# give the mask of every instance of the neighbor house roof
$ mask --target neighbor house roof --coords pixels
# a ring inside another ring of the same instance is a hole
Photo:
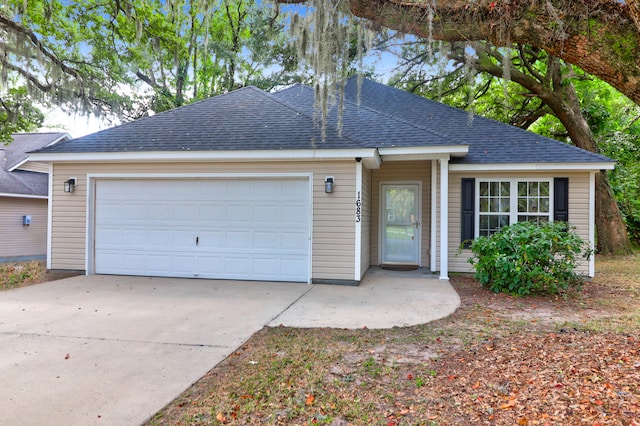
[[[467,112],[397,89],[365,79],[359,91],[356,77],[346,83],[341,129],[338,123],[337,106],[330,110],[323,138],[320,121],[314,108],[314,91],[309,87],[297,85],[273,94],[267,93],[254,87],[248,87],[58,144],[36,151],[43,154],[88,153],[201,152],[206,151],[266,151],[339,149],[432,148],[444,147],[443,152],[451,152],[460,157],[452,159],[452,164],[539,163],[612,163],[610,159],[506,124],[476,116],[471,117]]]
[[[70,138],[70,136],[66,133],[55,132],[57,133],[30,133],[16,134],[12,135],[13,140],[11,144],[7,145],[0,144],[0,194],[4,195],[25,196],[33,196],[40,197],[47,196],[48,190],[48,174],[35,172],[31,171],[19,170],[19,168],[28,158],[27,152],[42,148]]]

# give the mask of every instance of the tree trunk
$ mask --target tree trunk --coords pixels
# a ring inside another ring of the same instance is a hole
[[[579,99],[572,83],[563,73],[567,71],[556,57],[551,56],[547,58],[547,74],[534,76],[525,73],[514,67],[510,71],[511,79],[539,97],[551,110],[556,117],[560,120],[567,131],[572,142],[578,147],[594,153],[598,152],[597,145],[590,127],[582,112]],[[599,172],[596,176],[596,218],[597,248],[598,252],[606,254],[627,254],[631,252],[631,246],[626,227],[620,210],[613,196],[606,172]],[[479,58],[473,65],[476,70],[488,73],[497,77],[502,77],[503,69],[487,58],[490,56],[504,63],[504,59],[499,53],[491,49],[482,50],[478,47]],[[526,58],[521,55],[521,61],[526,62]],[[459,56],[456,60],[463,60]]]
[[[602,170],[596,174],[596,210],[597,252],[604,254],[627,254],[631,253],[631,247],[626,226],[624,222],[619,208],[613,196],[606,172]]]

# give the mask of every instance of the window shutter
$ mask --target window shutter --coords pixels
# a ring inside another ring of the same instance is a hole
[[[469,248],[473,239],[475,238],[475,178],[462,178],[462,204],[461,202],[462,209],[462,219],[461,238],[464,248]]]
[[[554,178],[554,211],[553,213],[554,221],[558,221],[569,222],[569,178]]]

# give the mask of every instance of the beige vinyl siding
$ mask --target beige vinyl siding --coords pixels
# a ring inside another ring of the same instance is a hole
[[[36,256],[46,256],[47,238],[47,200],[15,197],[0,197],[0,258],[7,257]],[[31,225],[23,226],[23,215],[30,215],[32,220]]]
[[[379,169],[372,170],[371,187],[372,194],[371,243],[371,265],[378,265],[380,261],[379,257],[380,247],[380,192],[382,183],[405,182],[421,182],[422,187],[421,200],[421,225],[422,229],[421,254],[421,265],[426,267],[430,266],[430,236],[431,214],[431,161],[423,161],[384,162]]]
[[[33,172],[48,173],[49,169],[49,167],[48,163],[28,161],[17,168],[20,170],[31,171]]]
[[[473,268],[467,261],[471,255],[471,251],[467,249],[460,251],[461,235],[461,178],[490,179],[515,179],[519,178],[528,179],[552,179],[556,177],[569,177],[569,222],[576,227],[576,231],[581,238],[588,242],[589,236],[589,188],[590,176],[588,172],[577,172],[565,173],[561,172],[529,173],[461,173],[451,172],[449,180],[449,270],[453,272],[473,272]],[[588,274],[588,262],[581,262],[580,271]]]
[[[354,223],[355,161],[336,161],[291,162],[229,163],[121,163],[117,164],[95,163],[54,164],[53,184],[52,269],[85,269],[85,262],[87,174],[168,174],[202,174],[206,173],[237,174],[260,174],[313,173],[312,279],[336,279],[353,280],[355,269],[355,228]],[[62,183],[70,177],[77,177],[78,183],[74,193],[64,193]],[[333,194],[324,193],[324,177],[335,176],[336,183]]]
[[[371,252],[370,248],[371,244],[372,220],[372,206],[371,199],[372,189],[371,185],[372,177],[372,171],[363,166],[362,169],[362,183],[361,206],[361,278],[362,278],[368,269],[371,263]]]

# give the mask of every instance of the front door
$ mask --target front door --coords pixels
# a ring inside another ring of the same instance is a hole
[[[382,238],[382,264],[419,264],[420,242],[420,189],[418,184],[382,184],[382,210],[381,214]]]

